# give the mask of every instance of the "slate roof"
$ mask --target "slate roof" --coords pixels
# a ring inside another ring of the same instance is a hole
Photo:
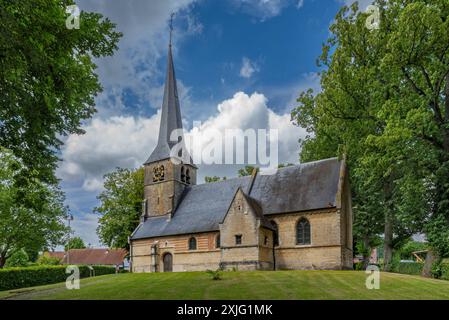
[[[336,158],[322,160],[278,169],[276,174],[270,175],[257,175],[249,195],[260,207],[264,215],[320,209],[336,206],[341,162]],[[203,184],[188,187],[181,202],[170,220],[166,216],[150,217],[135,230],[131,239],[138,239],[172,235],[215,231],[219,231],[219,225],[223,220],[237,189],[241,187],[245,192],[251,181],[251,177],[247,176],[209,184]]]
[[[164,93],[161,115],[160,127],[157,145],[146,162],[145,164],[170,158],[170,151],[177,142],[170,141],[170,136],[173,131],[178,129],[182,129],[182,121],[176,80],[172,54],[171,44],[169,47],[167,65],[167,69]],[[184,155],[186,161],[192,163],[189,155]]]

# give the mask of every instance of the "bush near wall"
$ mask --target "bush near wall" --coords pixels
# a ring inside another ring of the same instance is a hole
[[[61,282],[65,282],[67,278],[70,274],[66,274],[66,266],[34,266],[32,267],[24,267],[0,269],[0,291],[50,284]],[[115,267],[107,266],[92,266],[95,276],[115,273]],[[80,278],[85,278],[93,275],[91,269],[87,266],[79,266]]]
[[[432,267],[432,275],[433,277],[438,279],[449,280],[449,263],[445,262],[436,262]]]

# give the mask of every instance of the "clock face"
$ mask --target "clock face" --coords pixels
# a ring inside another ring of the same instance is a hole
[[[161,165],[153,168],[153,182],[157,182],[162,181],[164,180],[165,172],[164,172],[165,170],[163,165]]]

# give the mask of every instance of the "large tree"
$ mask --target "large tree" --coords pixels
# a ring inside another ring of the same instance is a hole
[[[338,155],[344,152],[348,154],[355,205],[355,235],[367,244],[379,234],[384,234],[385,268],[389,270],[393,250],[403,244],[413,233],[425,230],[432,247],[441,255],[448,255],[449,223],[449,52],[449,3],[445,0],[410,1],[406,0],[378,0],[373,3],[380,9],[380,29],[371,31],[366,26],[368,15],[359,11],[357,5],[342,8],[331,27],[332,36],[323,48],[323,52],[319,60],[322,67],[321,80],[322,91],[315,95],[310,91],[302,93],[299,99],[300,105],[291,113],[295,122],[307,128],[310,135],[303,140],[301,158],[305,160]]]
[[[64,198],[62,193],[53,186],[43,183],[37,178],[38,174],[33,171],[29,172],[20,159],[16,158],[10,151],[0,147],[0,269],[14,253],[24,249],[38,251],[44,248],[53,247],[61,243],[63,236],[67,230],[63,223],[68,211],[63,204]]]
[[[64,250],[67,251],[71,249],[84,249],[87,247],[81,237],[75,237],[68,240],[68,243],[64,246]]]
[[[128,248],[128,238],[139,224],[139,219],[142,213],[142,202],[144,198],[144,172],[143,168],[132,170],[119,168],[115,171],[105,175],[104,190],[98,197],[101,203],[101,205],[93,210],[101,215],[97,232],[101,241],[110,247],[123,248]]]
[[[91,117],[95,111],[94,104],[94,97],[101,89],[95,70],[93,59],[113,54],[121,34],[115,31],[115,25],[97,13],[80,12],[80,29],[68,29],[65,24],[68,17],[65,6],[74,4],[73,0],[0,0],[0,145],[9,149],[18,157],[22,159],[29,171],[36,171],[40,180],[53,183],[57,180],[53,174],[58,160],[57,153],[62,143],[60,137],[73,133],[80,134],[84,131],[79,127],[82,121]]]

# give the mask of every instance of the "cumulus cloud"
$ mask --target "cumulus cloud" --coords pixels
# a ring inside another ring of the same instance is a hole
[[[62,151],[62,155],[63,161],[58,169],[58,175],[65,180],[77,180],[82,179],[82,188],[87,191],[96,191],[101,190],[103,183],[102,176],[117,167],[132,168],[137,167],[143,163],[149,155],[148,153],[156,144],[160,118],[159,112],[150,118],[117,116],[106,119],[95,118],[88,125],[83,128],[86,132],[84,135],[70,135],[66,141]]]
[[[101,82],[105,89],[103,93],[97,99],[98,105],[104,105],[101,100],[112,99],[120,99],[126,90],[131,90],[141,104],[151,100],[151,93],[148,88],[157,87],[160,82],[160,78],[164,76],[163,71],[159,69],[157,64],[160,58],[166,55],[168,43],[168,21],[172,12],[176,13],[176,24],[181,25],[175,32],[174,50],[176,54],[177,47],[185,38],[202,32],[203,26],[192,13],[190,9],[195,0],[135,0],[131,1],[113,0],[108,1],[88,0],[77,0],[78,4],[82,10],[98,12],[109,18],[117,24],[117,30],[124,34],[119,44],[119,50],[111,57],[102,58],[97,60],[98,72]],[[112,109],[104,110],[99,107],[102,117],[112,113],[121,114],[118,110]],[[160,106],[151,104],[155,108]]]
[[[260,70],[258,65],[254,62],[252,62],[249,58],[245,57],[243,57],[242,60],[242,65],[240,71],[240,76],[244,78],[251,78],[252,75]]]
[[[139,117],[114,116],[107,119],[96,118],[89,124],[83,128],[87,132],[83,135],[70,135],[67,140],[62,150],[63,161],[58,170],[58,176],[68,181],[82,179],[82,188],[86,191],[97,191],[102,189],[102,176],[117,167],[136,168],[142,164],[156,145],[160,119],[160,112],[149,118]],[[210,130],[217,131],[224,135],[225,129],[277,129],[279,133],[279,160],[285,162],[297,162],[299,149],[298,139],[306,134],[304,130],[291,124],[289,114],[277,114],[269,108],[267,99],[262,93],[254,93],[250,95],[243,92],[237,92],[233,97],[224,101],[217,106],[217,113],[209,118],[198,127],[192,128],[186,135],[192,135]],[[219,165],[215,170],[220,171]]]

